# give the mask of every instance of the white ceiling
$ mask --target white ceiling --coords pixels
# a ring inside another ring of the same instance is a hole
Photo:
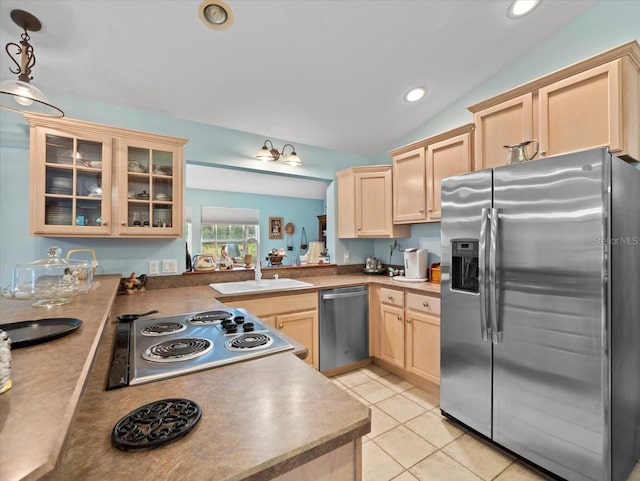
[[[226,0],[234,15],[234,24],[225,32],[206,28],[198,17],[199,0],[2,0],[0,8],[0,42],[19,41],[20,30],[8,16],[14,7],[26,10],[40,18],[44,29],[31,35],[38,61],[33,71],[34,83],[54,99],[56,94],[69,94],[117,105],[132,107],[304,144],[369,155],[385,151],[402,138],[592,5],[594,0],[545,0],[530,16],[516,21],[507,18],[508,0]],[[410,87],[426,85],[429,94],[415,105],[404,102],[401,97]],[[1,79],[11,78],[7,56],[2,52]]]

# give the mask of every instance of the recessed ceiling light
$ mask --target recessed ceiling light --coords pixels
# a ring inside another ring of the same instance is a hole
[[[421,87],[417,87],[412,89],[405,94],[404,99],[408,102],[415,102],[423,98],[426,92],[426,89]]]
[[[204,0],[200,5],[198,10],[200,19],[207,27],[218,30],[227,29],[233,22],[233,14],[228,6],[222,0]]]
[[[515,19],[520,18],[528,14],[540,4],[542,0],[515,0],[511,5],[508,12],[508,17]]]

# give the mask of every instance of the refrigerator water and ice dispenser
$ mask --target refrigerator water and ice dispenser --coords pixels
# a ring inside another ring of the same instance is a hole
[[[478,278],[479,272],[478,265],[479,241],[467,239],[455,239],[451,241],[451,250],[452,254],[451,265],[451,289],[473,293],[479,293],[479,283]]]

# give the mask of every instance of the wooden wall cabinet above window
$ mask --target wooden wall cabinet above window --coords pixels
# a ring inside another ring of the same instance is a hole
[[[398,224],[407,223],[439,222],[441,217],[441,182],[444,178],[470,171],[472,162],[473,124],[469,124],[405,146],[390,152],[393,164],[393,221]]]
[[[30,124],[30,233],[35,236],[102,237],[145,237],[178,238],[183,236],[183,148],[187,140],[69,119],[54,119],[33,115],[25,115]]]
[[[337,179],[338,203],[338,238],[401,238],[410,236],[410,226],[394,224],[392,210],[392,178],[390,165],[377,165],[379,166],[356,167],[343,170],[336,173]]]
[[[628,160],[640,160],[640,46],[635,40],[626,44],[562,69],[469,107],[473,114],[477,130],[475,144],[475,170],[507,164],[507,153],[502,146],[516,144],[533,139],[540,141],[538,159],[593,148],[608,146],[613,154]]]

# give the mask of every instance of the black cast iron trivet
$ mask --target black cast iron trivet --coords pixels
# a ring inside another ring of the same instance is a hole
[[[147,404],[131,412],[119,420],[112,431],[112,446],[125,451],[151,449],[170,443],[188,434],[198,422],[201,416],[201,409],[195,402],[185,399],[164,399]]]

